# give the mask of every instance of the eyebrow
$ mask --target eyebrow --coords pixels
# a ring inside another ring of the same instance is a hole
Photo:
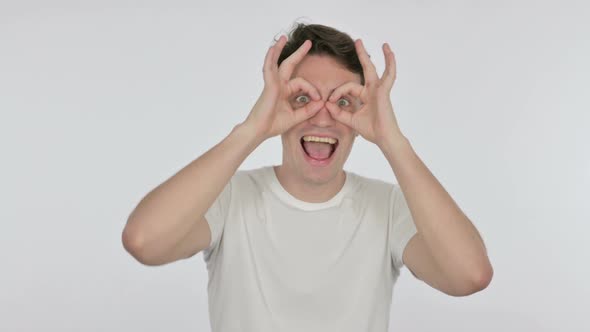
[[[332,89],[330,92],[329,90],[328,96],[329,96],[337,89],[336,88]],[[344,96],[346,96],[355,97],[349,93],[345,93],[345,94],[342,95]]]
[[[328,92],[328,96],[330,96],[338,87],[333,89]],[[342,96],[347,96],[355,98],[358,98],[356,97],[355,97],[351,94],[349,93],[347,93]],[[317,90],[319,91],[317,92],[320,92],[320,97],[321,95],[321,93],[313,84],[312,86]]]

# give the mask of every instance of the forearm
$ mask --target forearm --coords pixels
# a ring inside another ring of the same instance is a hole
[[[484,243],[475,227],[416,154],[408,140],[401,133],[394,135],[379,147],[384,153],[398,181],[410,209],[418,231],[422,236],[427,245],[432,256],[445,275],[452,280],[460,282],[479,278],[491,269]]]
[[[134,246],[148,257],[157,257],[163,255],[174,248],[193,226],[195,222],[201,219],[248,155],[262,142],[249,127],[242,123],[234,127],[231,133],[216,145],[186,166],[146,195],[139,203],[129,216],[124,232],[134,239]]]

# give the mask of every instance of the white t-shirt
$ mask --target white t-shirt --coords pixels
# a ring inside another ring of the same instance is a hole
[[[388,330],[390,308],[394,285],[403,266],[402,255],[406,244],[417,231],[405,199],[399,186],[376,179],[367,178],[347,171],[344,187],[330,200],[320,203],[304,202],[289,194],[278,181],[273,166],[265,166],[257,169],[237,171],[205,215],[212,234],[211,246],[202,252],[209,275],[208,290],[209,316],[213,332],[332,332],[384,332]]]

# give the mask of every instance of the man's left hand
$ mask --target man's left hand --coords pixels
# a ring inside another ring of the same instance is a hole
[[[364,47],[362,42],[359,38],[354,44],[362,66],[365,81],[364,85],[354,82],[348,82],[335,89],[326,103],[326,106],[332,117],[350,127],[367,140],[381,147],[385,143],[392,140],[396,140],[402,135],[396,120],[390,98],[390,93],[396,77],[396,70],[395,57],[388,44],[384,43],[382,47],[385,59],[386,67],[381,78],[379,78],[376,69]],[[348,95],[360,99],[361,105],[354,111],[343,110],[336,103],[343,96]]]

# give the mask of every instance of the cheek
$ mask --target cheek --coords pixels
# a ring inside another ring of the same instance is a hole
[[[351,150],[355,140],[354,132],[351,132],[351,136],[349,138],[343,146],[343,150],[347,150],[349,151]]]

